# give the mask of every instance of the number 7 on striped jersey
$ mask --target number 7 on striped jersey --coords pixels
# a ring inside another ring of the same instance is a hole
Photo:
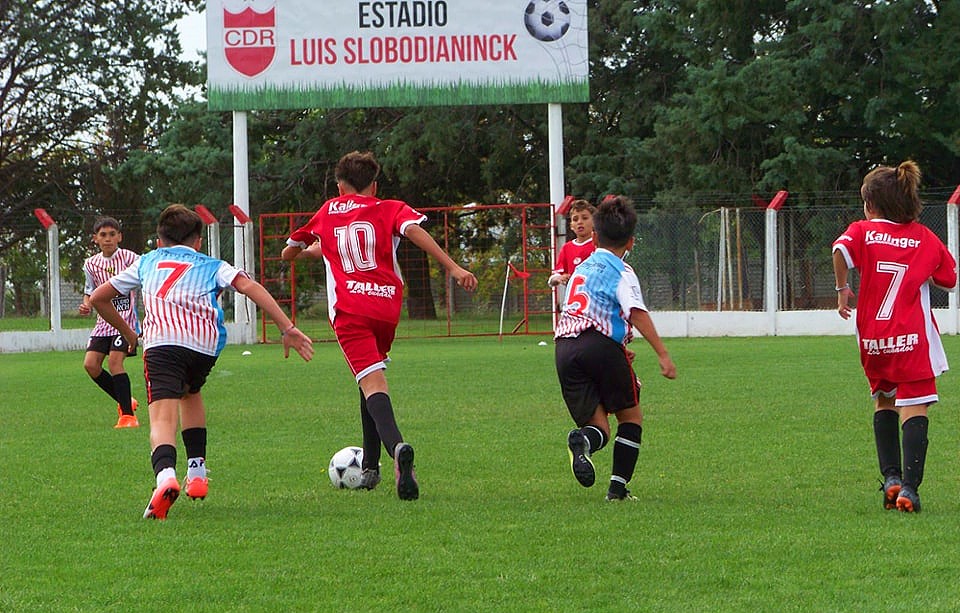
[[[162,261],[157,263],[157,269],[170,269],[171,273],[158,290],[157,295],[160,299],[164,299],[166,295],[177,281],[191,268],[192,264],[173,261]]]

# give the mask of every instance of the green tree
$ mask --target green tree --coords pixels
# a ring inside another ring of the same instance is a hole
[[[0,216],[0,255],[18,243],[31,231],[13,221],[29,216],[32,208],[44,207],[61,223],[83,223],[95,213],[137,209],[144,203],[145,186],[125,184],[109,172],[133,150],[155,146],[157,135],[165,128],[172,104],[178,100],[177,88],[200,83],[199,67],[179,60],[180,47],[174,21],[200,4],[199,0],[175,0],[158,4],[139,0],[121,2],[82,0],[13,0],[0,3]],[[126,223],[125,233],[137,246],[139,229],[135,220]]]

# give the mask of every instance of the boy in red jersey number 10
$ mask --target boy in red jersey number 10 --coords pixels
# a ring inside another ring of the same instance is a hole
[[[930,285],[952,290],[957,284],[956,263],[943,242],[918,220],[922,206],[919,195],[920,170],[913,161],[905,161],[897,167],[880,166],[866,175],[861,188],[865,219],[852,223],[832,245],[839,315],[845,320],[851,316],[850,300],[855,296],[848,283],[848,270],[856,268],[860,275],[860,292],[856,312],[856,325],[861,361],[875,404],[873,424],[882,485],[884,508],[919,513],[921,506],[918,489],[922,481],[928,442],[928,408],[938,400],[935,378],[949,368],[931,307]]]
[[[400,500],[413,500],[419,497],[419,485],[414,475],[414,448],[404,441],[395,418],[384,371],[401,313],[403,284],[395,251],[404,236],[439,262],[462,288],[470,292],[477,288],[477,277],[453,261],[420,225],[427,218],[402,201],[381,199],[376,196],[380,166],[372,154],[354,151],[340,158],[335,170],[340,195],[325,202],[307,224],[292,233],[282,253],[282,259],[322,258],[326,266],[329,319],[349,367],[360,389],[360,410],[363,441],[361,488],[371,490],[380,482],[379,465],[382,444],[393,459],[397,493]]]

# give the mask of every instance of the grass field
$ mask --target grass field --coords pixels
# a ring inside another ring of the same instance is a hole
[[[403,340],[396,342],[388,375],[401,429],[416,448],[421,500],[401,503],[386,480],[375,492],[335,491],[326,476],[326,461],[339,448],[360,442],[357,395],[336,344],[320,343],[313,363],[283,359],[279,346],[227,346],[204,390],[209,410],[211,493],[205,501],[178,500],[165,523],[140,519],[153,485],[145,410],[138,430],[114,431],[115,408],[81,370],[82,353],[0,354],[0,611],[823,611],[957,611],[960,599],[956,577],[960,508],[958,376],[950,372],[940,380],[942,403],[933,409],[922,513],[911,515],[882,510],[868,396],[851,337],[666,339],[680,373],[676,382],[660,378],[651,351],[639,345],[638,368],[644,381],[645,438],[632,488],[639,502],[605,503],[603,478],[591,490],[579,487],[569,470],[564,438],[571,425],[561,402],[552,361],[552,344],[539,337],[507,338]],[[143,400],[140,358],[128,360],[136,396]],[[594,455],[600,477],[609,473],[610,447]],[[948,354],[959,360],[960,337],[945,338]]]

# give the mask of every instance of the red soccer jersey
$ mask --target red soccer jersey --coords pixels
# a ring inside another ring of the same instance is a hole
[[[558,254],[556,265],[552,272],[554,274],[572,274],[577,265],[586,260],[595,251],[595,246],[592,238],[588,238],[579,244],[576,239],[564,243]]]
[[[930,303],[930,284],[952,289],[957,283],[956,263],[945,245],[931,230],[917,222],[902,224],[881,219],[855,221],[833,244],[833,250],[842,252],[848,267],[859,269],[860,287],[856,307],[856,325],[862,363],[867,376],[894,382],[908,382],[936,377],[948,369],[948,365]]]
[[[427,217],[400,200],[382,200],[369,196],[350,194],[327,200],[307,224],[293,232],[287,241],[288,245],[305,248],[319,239],[327,276],[327,288],[330,322],[334,321],[336,312],[341,311],[370,317],[384,321],[399,322],[402,303],[402,280],[396,254],[400,238],[410,224],[421,224]]]

